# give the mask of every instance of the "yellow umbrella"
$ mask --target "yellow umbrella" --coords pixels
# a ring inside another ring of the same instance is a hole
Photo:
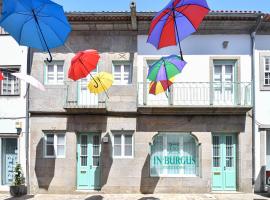
[[[98,94],[104,92],[105,92],[108,98],[109,98],[107,93],[106,91],[112,86],[113,82],[114,79],[112,74],[105,72],[101,72],[92,78],[92,79],[88,84],[88,89],[91,93]]]

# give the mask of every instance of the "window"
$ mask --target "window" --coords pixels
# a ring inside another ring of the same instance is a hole
[[[49,85],[59,85],[63,84],[64,80],[64,61],[54,61],[56,62],[46,63],[46,72],[45,83]]]
[[[113,70],[114,80],[114,84],[122,85],[131,84],[132,80],[131,79],[132,70],[131,65],[129,62],[113,62]]]
[[[57,134],[47,133],[49,134],[45,134],[45,149],[44,154],[45,152],[45,157],[52,158],[56,157],[57,158],[64,158],[65,156],[65,134]]]
[[[190,134],[186,133],[160,133],[154,137],[153,142],[151,146],[151,151],[150,172],[151,176],[175,177],[192,176],[198,176],[198,145],[194,138]]]
[[[260,89],[263,90],[270,90],[270,53],[266,52],[261,52],[260,55]]]
[[[129,132],[127,131],[123,133],[122,131],[118,133],[118,132],[113,133],[113,156],[117,158],[132,158],[133,156],[133,132]]]
[[[268,57],[264,57],[264,67],[263,65],[264,69],[264,85],[266,86],[270,86],[270,56]]]
[[[0,68],[3,74],[4,78],[4,80],[0,81],[0,94],[3,95],[20,95],[20,83],[19,79],[11,74],[12,73],[19,72],[19,68],[6,68],[2,67],[4,68]]]

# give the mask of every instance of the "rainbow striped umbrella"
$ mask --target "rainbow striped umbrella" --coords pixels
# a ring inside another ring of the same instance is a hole
[[[173,83],[174,78],[170,79],[172,80],[158,81],[159,82],[152,81],[149,85],[149,93],[155,95],[162,93],[169,89],[169,88]]]

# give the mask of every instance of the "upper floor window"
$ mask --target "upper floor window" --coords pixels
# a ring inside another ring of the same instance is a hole
[[[133,156],[133,132],[131,131],[121,131],[117,132],[113,132],[113,157],[120,158],[132,158]]]
[[[1,70],[3,74],[4,78],[4,80],[0,81],[0,95],[11,95],[9,96],[16,95],[20,95],[20,83],[19,79],[11,74],[12,73],[19,72],[19,68],[17,67],[2,67]]]
[[[270,52],[261,52],[260,55],[260,89],[263,90],[270,90]]]
[[[46,133],[44,136],[44,156],[48,158],[64,158],[65,156],[65,142],[66,144],[65,134],[61,133],[53,134],[55,133]]]
[[[64,61],[54,61],[50,63],[46,63],[46,69],[45,83],[49,85],[59,85],[63,84],[64,80]]]
[[[268,57],[264,57],[264,66],[263,64],[264,72],[264,85],[269,86],[270,86],[270,56]]]
[[[130,62],[124,61],[116,61],[118,62],[113,62],[113,70],[114,80],[114,84],[119,85],[124,85],[131,84],[132,82],[132,67]]]

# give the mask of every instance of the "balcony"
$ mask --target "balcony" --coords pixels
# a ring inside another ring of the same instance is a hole
[[[157,114],[166,112],[171,113],[180,113],[191,114],[200,112],[202,114],[218,113],[221,114],[232,114],[237,113],[242,114],[246,112],[251,109],[252,105],[251,90],[251,83],[243,82],[175,82],[170,88],[169,92],[157,95],[153,95],[148,93],[149,89],[149,83],[138,83],[138,111],[146,114],[149,113],[157,113]]]
[[[106,111],[106,101],[103,95],[96,95],[92,93],[91,94],[87,88],[87,83],[84,81],[79,81],[74,85],[68,84],[66,90],[66,102],[64,106],[64,107],[68,112],[79,113],[105,113]]]

